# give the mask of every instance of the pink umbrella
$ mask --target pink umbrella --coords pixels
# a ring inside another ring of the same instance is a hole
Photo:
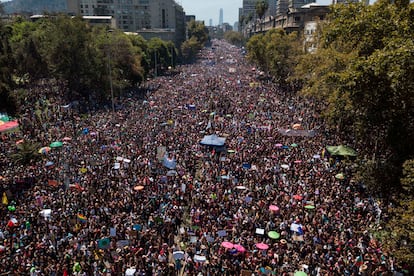
[[[295,160],[294,162],[295,164],[299,164],[302,163],[302,160]]]
[[[235,244],[234,247],[238,252],[243,252],[241,253],[246,252],[246,250],[243,246],[239,244]]]
[[[279,207],[275,205],[270,205],[269,208],[270,211],[277,212],[279,211]]]
[[[264,243],[257,243],[256,246],[258,249],[262,250],[266,250],[270,247],[266,244]]]
[[[283,145],[279,143],[275,144],[276,147],[282,147]]]
[[[225,241],[221,243],[221,246],[225,247],[223,248],[232,249],[234,246],[234,244],[230,242],[226,241]]]
[[[295,195],[292,197],[296,200],[301,200],[304,198],[300,195]]]

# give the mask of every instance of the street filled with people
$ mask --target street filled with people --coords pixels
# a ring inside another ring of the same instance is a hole
[[[246,61],[243,49],[215,39],[212,46],[202,50],[196,63],[179,67],[176,75],[158,77],[148,81],[147,85],[158,88],[147,92],[144,101],[129,97],[118,98],[116,111],[99,109],[81,115],[77,108],[58,99],[59,85],[33,92],[31,96],[41,113],[29,109],[20,121],[20,131],[2,133],[0,156],[0,181],[3,197],[0,221],[0,275],[384,275],[402,270],[394,259],[385,252],[371,230],[384,216],[382,203],[372,198],[355,178],[355,166],[352,157],[330,154],[326,146],[348,145],[359,151],[351,137],[346,141],[334,131],[327,128],[320,113],[322,108],[315,102],[265,79],[260,71]],[[27,166],[13,162],[11,155],[16,152],[16,145],[25,141],[38,142],[41,159]]]

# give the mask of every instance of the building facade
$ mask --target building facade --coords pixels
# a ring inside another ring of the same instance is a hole
[[[115,19],[117,27],[125,32],[140,32],[151,33],[151,29],[156,33],[168,33],[168,37],[174,37],[174,42],[178,44],[185,40],[185,14],[183,8],[173,0],[68,0],[68,7],[69,13],[82,16],[111,16]]]

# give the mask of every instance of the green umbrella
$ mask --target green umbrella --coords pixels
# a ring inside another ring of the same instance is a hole
[[[357,155],[357,152],[353,149],[347,146],[343,145],[338,145],[340,146],[327,146],[326,148],[329,153],[334,156],[351,156],[353,157]]]
[[[294,274],[294,276],[307,276],[307,274],[305,272],[301,271],[296,271]]]
[[[268,233],[268,237],[272,239],[276,239],[280,238],[280,234],[278,232],[274,231],[269,231]]]
[[[335,175],[335,178],[341,180],[345,179],[345,176],[341,173],[339,173]]]
[[[293,144],[292,142],[291,147],[298,147],[298,144],[294,143]]]
[[[315,206],[311,205],[304,205],[306,206],[303,208],[308,209],[310,210],[315,209]]]
[[[10,120],[10,118],[6,115],[0,115],[0,121],[7,122],[11,121]]]
[[[63,143],[59,141],[55,141],[54,143],[53,141],[50,145],[51,148],[55,148],[62,147]]]

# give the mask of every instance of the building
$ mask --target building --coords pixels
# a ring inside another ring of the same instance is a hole
[[[183,8],[173,0],[68,0],[67,6],[70,13],[82,16],[111,16],[115,19],[117,27],[125,32],[141,32],[147,34],[154,30],[154,34],[161,34],[170,33],[167,37],[174,37],[174,42],[178,45],[185,40],[185,14]]]
[[[219,26],[222,26],[223,24],[223,17],[224,17],[223,13],[223,9],[221,8],[220,7],[219,20]]]

